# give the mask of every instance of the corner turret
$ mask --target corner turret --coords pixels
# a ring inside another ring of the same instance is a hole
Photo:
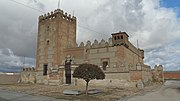
[[[121,32],[111,34],[112,36],[112,42],[113,46],[126,45],[128,45],[125,43],[128,43],[128,39],[129,35],[125,32],[123,32],[119,31]]]

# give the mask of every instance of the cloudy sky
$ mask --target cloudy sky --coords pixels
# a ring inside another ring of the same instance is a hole
[[[180,6],[177,4],[180,4],[180,0],[61,0],[60,8],[67,12],[76,16],[78,20],[77,33],[77,41],[79,44],[82,40],[85,44],[88,38],[91,42],[96,39],[100,41],[103,38],[107,40],[113,32],[124,31],[128,33],[130,37],[130,41],[136,46],[136,41],[139,40],[139,46],[145,50],[145,63],[153,67],[157,64],[162,64],[166,70],[176,70],[180,69]],[[0,3],[0,63],[0,71],[9,71],[20,71],[25,61],[25,66],[35,66],[35,62],[36,48],[38,16],[58,8],[58,0],[1,0]]]

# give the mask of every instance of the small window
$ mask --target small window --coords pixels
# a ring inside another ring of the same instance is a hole
[[[119,39],[120,39],[119,35],[118,38]]]
[[[47,31],[49,31],[49,26],[47,26]]]
[[[47,64],[44,64],[43,69],[43,75],[47,75]]]
[[[123,36],[121,34],[121,39],[123,39]]]
[[[49,40],[47,40],[47,45],[49,45]]]
[[[116,41],[116,36],[114,38]]]
[[[108,64],[107,60],[106,62],[105,60],[103,63],[103,70],[106,70],[106,68]]]

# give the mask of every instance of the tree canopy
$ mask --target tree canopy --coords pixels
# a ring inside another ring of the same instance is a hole
[[[104,79],[105,78],[105,74],[104,73],[101,69],[101,67],[100,69],[97,65],[91,64],[83,64],[79,65],[79,67],[75,68],[73,75],[74,78],[82,79],[86,81],[86,96],[87,94],[87,90],[89,81],[95,79],[99,80],[100,79]]]
[[[100,79],[104,79],[105,78],[105,74],[104,73],[97,65],[91,64],[80,64],[82,65],[78,65],[80,66],[78,67],[74,70],[73,77],[75,78],[84,79],[84,80],[89,82],[90,80],[97,79],[97,80]]]

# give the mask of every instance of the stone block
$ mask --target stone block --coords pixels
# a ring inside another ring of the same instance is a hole
[[[89,91],[88,89],[88,94],[95,94],[102,93],[102,90],[98,89],[90,89]]]
[[[138,89],[142,90],[144,88],[144,84],[143,84],[142,80],[138,80],[136,86]]]
[[[82,93],[80,91],[76,90],[69,90],[67,89],[63,91],[63,94],[68,95],[80,95]]]

